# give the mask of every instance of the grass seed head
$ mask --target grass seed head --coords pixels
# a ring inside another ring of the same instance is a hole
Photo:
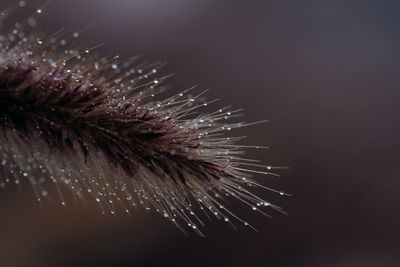
[[[240,137],[228,137],[227,132],[249,124],[231,122],[233,117],[238,116],[238,111],[225,108],[209,113],[199,113],[199,109],[210,103],[199,101],[201,94],[195,96],[190,90],[159,100],[167,76],[158,75],[162,63],[150,63],[137,57],[122,61],[118,57],[98,58],[92,54],[92,48],[76,44],[80,34],[63,31],[52,34],[42,34],[36,29],[39,17],[43,15],[43,9],[39,9],[26,19],[0,31],[0,174],[0,186],[4,187],[8,183],[26,180],[31,184],[39,203],[48,197],[48,186],[57,188],[59,201],[64,207],[72,199],[92,199],[97,202],[102,212],[114,214],[121,211],[129,213],[138,206],[154,210],[183,230],[182,225],[187,225],[200,234],[199,225],[203,225],[203,219],[212,216],[232,224],[231,217],[249,227],[247,221],[238,217],[223,205],[227,197],[236,198],[255,210],[265,214],[261,207],[281,209],[250,192],[249,186],[259,186],[275,191],[257,183],[250,177],[252,173],[270,174],[271,167],[243,157],[245,147],[238,144]],[[4,20],[14,7],[2,12]],[[18,9],[25,7],[26,2],[20,0]]]

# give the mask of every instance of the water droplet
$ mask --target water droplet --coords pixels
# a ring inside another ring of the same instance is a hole
[[[33,27],[37,24],[36,19],[34,18],[29,18],[28,20],[28,24]]]

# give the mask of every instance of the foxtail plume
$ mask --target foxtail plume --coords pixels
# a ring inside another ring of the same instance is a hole
[[[55,186],[60,203],[65,206],[70,199],[95,199],[103,213],[131,212],[135,207],[142,206],[147,210],[153,209],[185,231],[182,225],[187,225],[201,235],[198,226],[204,224],[204,219],[213,216],[231,223],[231,218],[251,227],[246,220],[240,218],[223,205],[226,197],[236,198],[261,213],[267,215],[261,208],[267,206],[282,212],[280,208],[248,191],[250,186],[261,187],[282,194],[286,194],[259,184],[250,178],[252,173],[271,174],[272,167],[260,164],[258,160],[243,158],[244,149],[249,148],[238,144],[242,137],[227,137],[226,132],[255,123],[235,123],[230,120],[239,115],[240,110],[232,110],[228,107],[209,113],[200,113],[199,109],[213,102],[203,102],[199,100],[202,93],[193,96],[190,89],[160,100],[167,76],[159,76],[160,62],[150,63],[137,57],[123,61],[116,58],[95,58],[91,49],[80,45],[69,45],[73,39],[79,38],[79,33],[60,32],[48,35],[40,34],[36,28],[38,17],[42,15],[44,9],[39,9],[26,20],[15,24],[8,30],[0,30],[0,188],[11,182],[18,184],[24,179],[31,184],[38,201],[42,203],[48,196],[47,187]],[[3,19],[8,16],[12,7],[1,14]],[[26,3],[21,1],[18,8],[24,7]]]

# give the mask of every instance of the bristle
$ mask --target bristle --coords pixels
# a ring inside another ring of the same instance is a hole
[[[258,163],[254,160],[242,158],[244,148],[264,148],[260,146],[244,146],[237,143],[242,137],[226,137],[225,132],[254,124],[230,122],[241,110],[220,109],[209,114],[199,113],[200,108],[212,103],[199,101],[201,94],[194,96],[187,90],[163,100],[155,100],[156,96],[164,91],[164,82],[168,76],[159,76],[160,63],[149,63],[136,57],[121,62],[117,57],[96,59],[89,48],[82,45],[67,45],[71,40],[79,38],[79,33],[60,32],[44,35],[36,31],[38,16],[44,12],[39,8],[34,15],[21,23],[16,23],[8,33],[2,30],[0,38],[0,149],[3,182],[2,187],[13,177],[16,184],[25,179],[30,182],[40,203],[49,195],[46,187],[52,184],[57,188],[61,205],[67,205],[68,194],[75,199],[93,198],[97,202],[103,213],[131,212],[136,206],[142,206],[147,210],[153,209],[179,226],[183,222],[201,235],[198,225],[204,225],[202,217],[214,216],[231,224],[229,217],[251,227],[246,220],[241,219],[221,204],[225,197],[233,197],[266,215],[261,207],[280,209],[250,192],[247,186],[260,186],[248,175],[254,173],[270,175],[272,167]],[[19,5],[23,7],[27,4],[22,0]]]

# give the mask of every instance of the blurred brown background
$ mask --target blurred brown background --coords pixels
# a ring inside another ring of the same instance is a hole
[[[56,29],[63,26],[78,29],[95,22],[96,26],[82,35],[82,39],[106,45],[96,50],[103,55],[120,55],[124,57],[141,54],[152,60],[168,61],[165,73],[176,73],[170,81],[178,91],[198,84],[198,91],[209,88],[208,98],[221,97],[221,101],[209,108],[209,112],[229,104],[244,109],[248,121],[269,119],[271,123],[237,131],[249,136],[247,143],[271,146],[270,150],[249,154],[273,165],[291,166],[290,171],[280,171],[281,178],[257,177],[261,182],[294,194],[288,199],[264,191],[260,194],[286,208],[290,216],[275,214],[270,220],[237,205],[236,209],[261,231],[257,233],[245,228],[234,231],[223,222],[210,223],[204,230],[206,238],[182,235],[175,227],[160,217],[139,212],[132,217],[104,218],[91,206],[79,205],[63,209],[52,203],[41,209],[16,188],[0,191],[0,266],[400,266],[400,207],[400,134],[399,114],[400,86],[400,1],[250,1],[74,0],[56,0],[44,12],[48,14],[41,24],[42,29]],[[27,1],[30,8],[39,7],[42,1]],[[1,0],[0,9],[16,1]]]

